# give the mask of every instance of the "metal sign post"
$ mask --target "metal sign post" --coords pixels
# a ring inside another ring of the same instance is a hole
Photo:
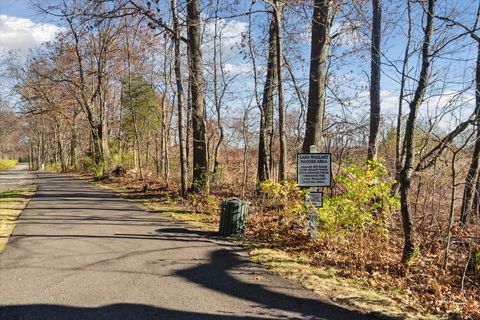
[[[318,212],[314,211],[315,210],[311,210],[307,213],[309,229],[310,233],[310,236],[312,240],[316,241],[318,237],[318,227],[319,221],[318,216]]]
[[[298,185],[302,187],[331,187],[331,153],[301,153],[297,155],[297,173]]]
[[[323,207],[323,193],[318,191],[319,187],[331,187],[331,153],[318,153],[316,146],[312,145],[310,148],[310,153],[301,153],[297,154],[297,182],[300,187],[310,187],[310,193],[305,196],[305,204],[309,209],[307,214],[310,233],[312,239],[317,241],[318,220],[318,212],[313,208],[319,208]]]

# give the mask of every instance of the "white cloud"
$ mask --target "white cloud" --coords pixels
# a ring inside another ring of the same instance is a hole
[[[232,20],[218,19],[217,24],[217,32],[221,35],[222,39],[222,46],[229,47],[241,44],[242,39],[242,34],[246,32],[248,27],[248,23],[236,20]],[[215,32],[215,24],[214,20],[210,20],[205,22],[205,38],[209,40],[213,39]]]
[[[217,31],[220,38],[221,36],[221,45],[223,60],[226,61],[238,59],[244,33],[247,32],[248,24],[245,22],[234,20],[219,19],[217,22]],[[205,58],[208,59],[213,55],[213,40],[215,33],[215,25],[214,20],[205,21],[204,28],[203,48],[205,53]]]
[[[217,33],[220,38],[221,36],[221,45],[223,69],[228,76],[247,75],[252,74],[252,67],[251,63],[245,63],[240,54],[241,47],[244,35],[248,30],[248,23],[236,20],[217,19]],[[212,66],[209,62],[211,62],[213,58],[213,49],[214,51],[213,41],[215,34],[215,21],[211,19],[204,21],[203,50],[203,57],[206,62],[206,68],[210,70],[210,74],[213,73]]]
[[[250,74],[252,71],[253,73],[251,64],[245,63],[239,64],[235,64],[227,63],[225,64],[224,64],[223,68],[225,72],[226,73],[233,76],[236,75],[243,75]]]
[[[393,92],[386,90],[381,90],[380,93],[381,104],[382,112],[387,115],[396,115],[398,111],[399,99],[399,98],[398,94],[394,94]]]
[[[22,18],[4,15],[0,15],[0,50],[18,50],[25,51],[28,49],[37,47],[43,43],[54,39],[55,35],[62,29],[56,25],[45,23],[36,23],[29,19]]]

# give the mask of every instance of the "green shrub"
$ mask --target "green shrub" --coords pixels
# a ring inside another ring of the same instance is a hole
[[[83,171],[90,173],[96,177],[98,178],[99,177],[103,176],[104,172],[104,163],[102,162],[101,161],[98,165],[95,161],[92,156],[87,156],[81,160],[81,163]]]
[[[58,162],[48,162],[46,163],[45,164],[45,171],[49,172],[53,172],[60,173],[62,170],[61,164]]]
[[[323,229],[332,231],[338,228],[365,233],[374,231],[382,233],[386,231],[389,214],[398,209],[399,203],[398,197],[391,195],[391,190],[394,180],[388,177],[387,170],[382,161],[371,161],[364,167],[354,165],[344,170],[344,171],[334,179],[344,190],[343,194],[330,198],[324,198],[324,207],[320,210],[319,215],[320,225]]]
[[[479,252],[478,251],[476,255],[477,265],[477,270],[479,270],[480,272],[480,251]]]
[[[264,230],[269,234],[269,238],[275,239],[284,238],[295,238],[299,239],[307,235],[306,212],[304,201],[305,194],[309,191],[300,189],[295,182],[284,182],[280,183],[270,180],[260,183],[260,190],[265,196],[263,203],[262,215],[267,212],[274,213],[274,219],[268,225],[268,230]]]
[[[16,160],[4,159],[0,159],[0,171],[7,170],[13,168],[17,163],[17,161]]]
[[[202,213],[207,215],[214,216],[218,215],[220,211],[221,200],[214,196],[208,195],[202,195],[198,196],[192,193],[190,196],[191,203],[197,213]]]
[[[398,198],[391,195],[391,188],[394,181],[388,177],[386,167],[380,161],[373,161],[363,166],[353,165],[347,168],[339,175],[334,178],[338,186],[343,189],[341,194],[333,197],[324,197],[323,208],[316,209],[305,203],[305,195],[309,193],[309,189],[300,189],[295,182],[278,183],[270,180],[260,183],[260,190],[265,195],[262,205],[262,213],[274,213],[275,219],[270,219],[267,231],[261,231],[277,237],[297,235],[307,230],[307,211],[317,210],[319,217],[319,235],[328,236],[335,232],[354,232],[364,235],[374,232],[382,236],[387,232],[389,214],[398,209],[399,203]]]

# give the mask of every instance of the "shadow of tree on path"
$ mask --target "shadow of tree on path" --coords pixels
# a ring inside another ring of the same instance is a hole
[[[0,319],[5,320],[222,320],[238,320],[242,319],[249,320],[273,319],[254,316],[239,316],[228,314],[210,314],[175,310],[140,304],[114,304],[105,306],[89,308],[60,305],[36,304],[24,305],[0,306]]]

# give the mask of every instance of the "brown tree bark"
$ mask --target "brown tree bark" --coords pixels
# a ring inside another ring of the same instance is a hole
[[[287,147],[285,121],[284,82],[283,71],[283,55],[282,32],[282,27],[281,29],[283,5],[281,1],[275,0],[274,3],[275,28],[276,56],[276,66],[278,85],[278,94],[279,130],[280,144],[279,167],[279,181],[286,181],[286,165]]]
[[[193,152],[193,173],[192,186],[193,190],[199,191],[208,186],[208,167],[206,139],[205,112],[204,98],[205,90],[201,45],[201,37],[200,0],[189,0],[187,3],[187,17],[188,33],[190,65],[191,82],[192,116]]]
[[[225,90],[225,81],[223,92],[219,95],[218,80],[219,82],[218,71],[218,62],[219,62],[221,70],[222,79],[224,80],[223,64],[222,53],[222,48],[221,37],[219,40],[218,24],[219,0],[216,0],[215,13],[214,33],[213,46],[213,69],[214,99],[215,107],[217,118],[217,125],[219,137],[215,145],[213,160],[214,164],[213,169],[213,177],[216,178],[218,174],[219,168],[219,150],[223,142],[224,138],[224,129],[222,123],[223,122],[221,112],[222,100]],[[218,49],[220,52],[218,55]]]
[[[412,36],[412,19],[411,12],[412,14],[411,0],[407,0],[408,29],[407,32],[407,41],[404,53],[404,57],[402,66],[402,70],[400,84],[399,104],[398,106],[397,123],[395,145],[395,179],[396,181],[393,187],[393,193],[398,195],[399,191],[400,172],[403,166],[404,150],[401,140],[403,111],[403,105],[405,94],[404,95],[408,71],[408,65],[410,53],[411,40]]]
[[[435,8],[436,0],[428,0],[428,8],[426,12],[427,20],[424,32],[424,38],[422,48],[422,54],[421,69],[418,82],[413,99],[409,104],[409,112],[404,135],[405,161],[400,174],[400,199],[402,220],[404,232],[404,247],[401,262],[407,264],[413,258],[416,244],[415,243],[413,223],[410,210],[410,197],[409,193],[411,184],[411,176],[414,169],[415,147],[414,143],[415,139],[415,130],[418,111],[423,100],[430,78],[431,56],[431,44],[434,27]]]
[[[476,139],[469,169],[465,181],[465,186],[463,194],[462,201],[460,221],[462,225],[466,225],[471,218],[474,211],[473,202],[473,195],[475,188],[475,182],[476,178],[479,174],[480,141],[480,38],[478,38],[475,83],[476,90],[475,95],[476,106],[475,111]]]
[[[269,30],[269,52],[267,66],[267,73],[264,88],[262,104],[260,110],[261,116],[259,137],[258,158],[258,172],[257,170],[258,183],[272,178],[273,147],[274,125],[274,97],[276,89],[276,63],[277,51],[275,31],[275,18],[273,14]]]
[[[175,48],[174,51],[175,58],[174,63],[174,69],[176,81],[177,105],[178,130],[180,167],[181,193],[182,197],[186,197],[188,193],[187,184],[187,158],[185,144],[185,131],[184,108],[185,110],[184,101],[184,93],[181,72],[180,32],[177,9],[177,0],[171,0],[171,6],[173,23],[173,27],[175,32],[174,43]]]
[[[381,69],[381,24],[382,4],[382,0],[372,0],[373,13],[372,26],[371,58],[371,70],[370,93],[370,127],[368,147],[367,159],[372,160],[376,157],[377,149],[377,138],[380,124],[381,114],[380,91]]]
[[[309,83],[309,94],[307,110],[306,127],[305,135],[303,145],[303,152],[309,152],[311,145],[316,145],[318,150],[322,150],[322,142],[323,126],[326,97],[327,75],[327,62],[330,43],[331,39],[330,36],[331,20],[333,13],[333,0],[315,0],[312,22],[311,57]]]

